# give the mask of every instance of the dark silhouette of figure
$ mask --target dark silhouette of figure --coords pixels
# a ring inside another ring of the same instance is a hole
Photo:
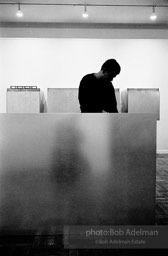
[[[120,72],[121,68],[117,61],[114,59],[108,59],[102,66],[100,71],[96,73],[93,73],[85,75],[82,79],[79,86],[79,91],[78,96],[80,107],[82,113],[99,113],[103,112],[116,113],[118,112],[117,108],[117,104],[115,94],[114,88],[111,82],[112,82],[113,78],[117,76]]]

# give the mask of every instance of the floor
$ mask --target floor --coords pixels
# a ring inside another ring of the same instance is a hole
[[[107,255],[123,256],[130,255],[149,255],[149,253],[153,253],[154,250],[150,249],[126,249],[112,249],[100,250],[102,249],[94,250],[89,249],[81,250],[65,250],[63,247],[63,238],[60,234],[59,236],[15,236],[15,238],[12,236],[0,236],[0,254],[3,256],[42,256],[67,256],[100,255],[104,256]],[[168,155],[157,155],[157,161],[156,184],[156,225],[168,225]],[[162,255],[167,255],[168,251],[167,249],[155,249],[155,253]]]
[[[168,154],[163,155],[159,154],[161,155],[157,155],[157,164],[156,183],[156,224],[163,225],[168,225]]]

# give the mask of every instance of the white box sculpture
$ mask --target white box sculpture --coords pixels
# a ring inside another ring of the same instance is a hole
[[[7,113],[40,113],[42,108],[41,103],[41,97],[42,95],[40,91],[36,86],[34,87],[21,87],[23,86],[16,87],[18,86],[14,87],[13,86],[7,89],[6,100],[6,107]]]
[[[80,113],[80,107],[78,99],[78,88],[48,88],[47,94],[48,108],[48,112],[51,113]],[[119,113],[120,111],[120,93],[119,89],[115,89],[115,93],[117,102],[117,106]]]
[[[158,88],[131,88],[130,90],[130,88],[123,91],[122,90],[121,97],[121,112],[130,113],[149,113],[156,114],[157,119],[159,120],[160,118],[160,93]]]

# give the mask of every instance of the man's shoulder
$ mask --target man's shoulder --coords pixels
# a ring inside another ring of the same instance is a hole
[[[91,73],[86,75],[81,79],[84,80],[94,79],[94,75],[95,74]]]

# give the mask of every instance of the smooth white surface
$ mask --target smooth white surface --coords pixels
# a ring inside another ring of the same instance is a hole
[[[141,89],[133,90],[129,89],[128,92],[128,112],[131,113],[152,113],[156,114],[158,120],[159,120],[160,112],[160,103],[159,90],[155,89],[156,90],[152,89]]]
[[[156,115],[157,120],[160,120],[160,93],[158,88],[153,88],[149,89],[147,88],[143,89],[141,88],[137,88],[131,89],[129,88],[121,92],[121,106],[122,112],[131,113],[152,113]]]
[[[38,91],[30,91],[22,90],[24,91],[18,90],[19,91],[10,90],[12,91],[7,91],[7,95],[6,93],[7,99],[7,113],[40,113],[40,92]]]

